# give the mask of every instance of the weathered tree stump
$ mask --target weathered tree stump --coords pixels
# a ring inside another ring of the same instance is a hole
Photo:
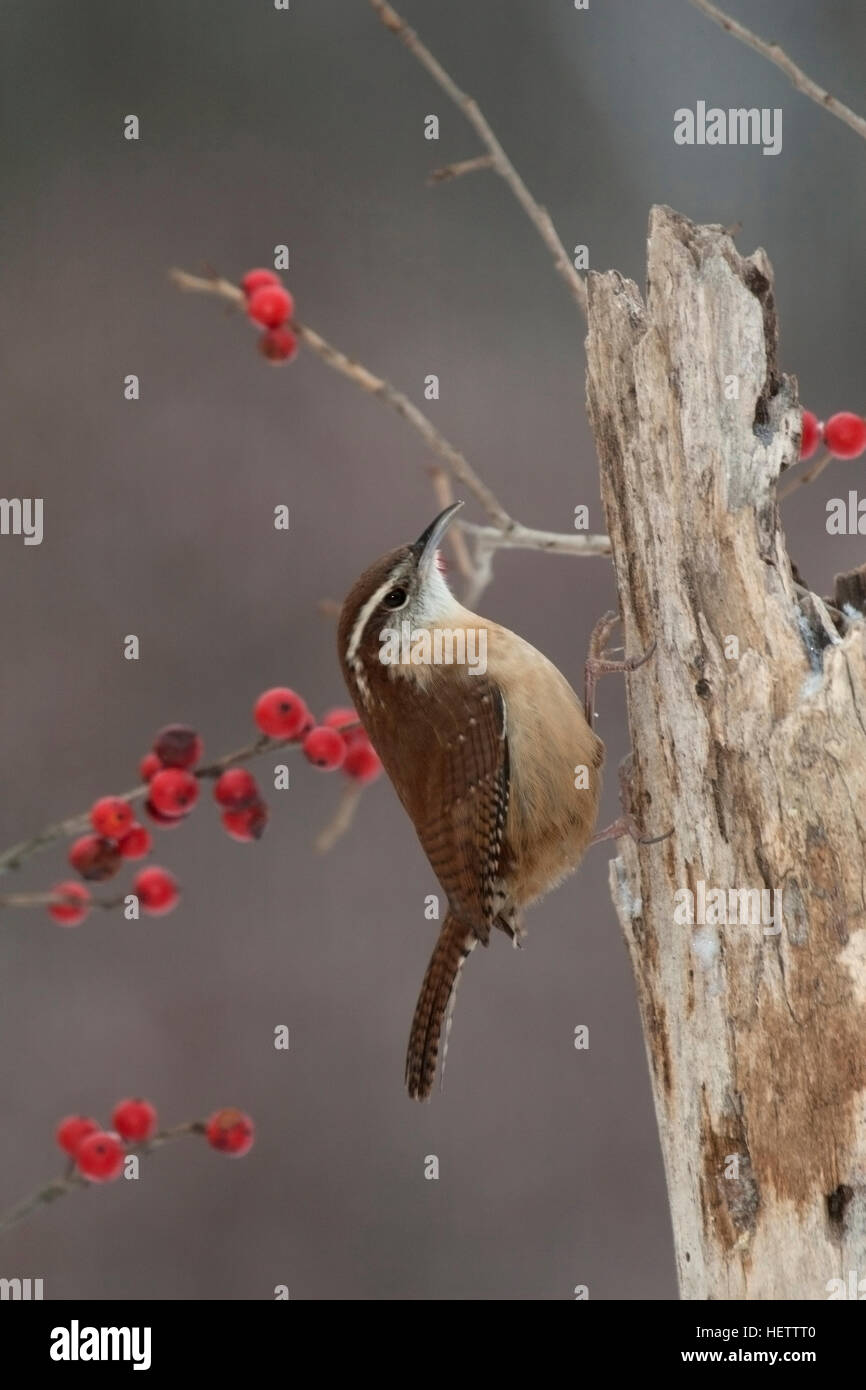
[[[799,457],[800,415],[795,382],[777,370],[772,269],[762,250],[743,258],[723,228],[696,226],[667,208],[655,208],[650,219],[647,298],[615,271],[590,277],[587,398],[601,463],[602,489],[629,655],[658,642],[653,659],[628,678],[632,808],[647,835],[674,828],[673,837],[656,846],[621,841],[610,871],[613,898],[627,941],[636,980],[669,1190],[681,1293],[687,1299],[826,1299],[831,1279],[866,1278],[866,671],[863,620],[837,614],[793,576],[776,502],[776,478]],[[776,919],[743,926],[726,921],[751,889],[775,893]],[[688,889],[700,907],[703,883],[707,923],[683,924]]]

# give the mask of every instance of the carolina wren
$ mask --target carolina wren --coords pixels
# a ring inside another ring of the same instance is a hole
[[[411,1026],[405,1079],[411,1098],[426,1099],[431,1091],[462,965],[478,941],[487,946],[493,926],[521,944],[521,912],[576,868],[592,836],[597,814],[604,752],[567,680],[545,656],[511,631],[464,608],[452,594],[437,564],[437,547],[460,502],[444,510],[415,542],[384,555],[363,573],[342,605],[338,641],[343,673],[358,714],[410,819],[449,905],[424,979]]]

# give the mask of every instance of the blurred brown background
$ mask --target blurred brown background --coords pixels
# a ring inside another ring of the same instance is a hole
[[[245,322],[168,285],[167,267],[212,265],[235,278],[288,242],[299,316],[421,401],[425,373],[439,373],[443,396],[428,411],[524,523],[567,531],[577,502],[602,526],[594,453],[583,406],[584,325],[510,193],[489,172],[430,190],[428,168],[478,152],[472,132],[362,0],[293,0],[291,12],[226,0],[5,0],[0,57],[4,154],[2,395],[3,495],[45,498],[43,546],[0,538],[4,760],[1,844],[129,785],[154,729],[172,719],[196,723],[214,755],[245,741],[253,696],[268,683],[294,684],[318,711],[342,700],[332,626],[315,611],[320,596],[340,597],[370,558],[417,533],[435,512],[422,444],[407,427],[308,355],[276,372],[260,360]],[[170,1123],[234,1102],[257,1119],[258,1146],[239,1163],[187,1142],[146,1161],[139,1182],[72,1196],[1,1239],[0,1276],[43,1277],[47,1298],[268,1299],[281,1282],[299,1299],[568,1299],[579,1282],[597,1299],[673,1298],[675,1289],[664,1186],[630,972],[607,891],[608,847],[594,850],[578,876],[533,912],[521,955],[498,939],[466,969],[452,1035],[446,1090],[424,1109],[406,1101],[401,1072],[409,1020],[434,935],[422,902],[437,887],[388,784],[373,787],[354,830],[324,862],[310,848],[340,788],[296,759],[290,792],[271,793],[272,827],[257,847],[227,842],[210,804],[158,844],[156,858],[181,876],[185,898],[174,916],[131,924],[107,913],[65,932],[38,913],[4,913],[0,938],[1,1206],[58,1172],[52,1126],[68,1110],[106,1114],[120,1095],[145,1093]],[[857,138],[681,0],[596,0],[581,14],[567,0],[402,0],[405,14],[485,112],[569,246],[587,242],[594,268],[614,266],[642,282],[647,208],[664,200],[695,219],[743,224],[740,246],[766,245],[776,269],[784,369],[798,373],[803,399],[821,415],[866,405],[862,366],[864,153]],[[502,554],[483,609],[541,646],[577,684],[591,624],[614,597],[607,561]],[[736,15],[786,46],[820,82],[861,108],[866,12],[855,0],[730,0]],[[794,555],[817,588],[863,557],[861,541],[825,536],[824,500],[856,484],[859,465],[838,464],[786,510]],[[783,153],[674,146],[673,109],[708,104],[783,107]],[[605,818],[616,813],[614,766],[626,750],[621,683],[603,684],[599,730],[610,746]],[[31,862],[14,885],[42,889],[65,874],[60,849]],[[273,531],[272,508],[291,506],[291,533]],[[141,401],[123,401],[123,376],[140,375]],[[141,637],[140,662],[122,660],[126,633]],[[273,1028],[290,1025],[291,1052],[274,1052]],[[121,138],[126,113],[141,118],[139,143]],[[442,121],[438,145],[422,139],[428,112]],[[423,1180],[424,1155],[440,1157],[440,1181]],[[590,1051],[573,1050],[577,1024],[590,1025]]]

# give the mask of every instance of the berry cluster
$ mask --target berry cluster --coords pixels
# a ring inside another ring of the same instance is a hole
[[[294,315],[294,299],[282,284],[280,278],[274,271],[267,269],[253,269],[243,276],[241,285],[246,301],[246,312],[252,321],[264,327],[265,331],[259,341],[259,348],[263,356],[274,364],[293,360],[298,351],[298,338],[287,325]]]
[[[112,1116],[112,1129],[105,1129],[93,1118],[82,1116],[67,1116],[58,1125],[55,1134],[57,1144],[74,1164],[78,1173],[92,1183],[114,1181],[122,1175],[125,1158],[131,1147],[148,1144],[157,1134],[158,1118],[156,1109],[149,1101],[138,1099],[124,1099],[115,1106]],[[254,1126],[252,1120],[237,1109],[226,1108],[215,1112],[204,1124],[190,1127],[204,1134],[209,1144],[217,1151],[234,1156],[241,1156],[250,1151],[254,1141]]]
[[[360,787],[378,778],[382,766],[352,708],[337,708],[317,723],[303,699],[288,687],[273,687],[263,692],[254,703],[253,720],[261,735],[274,742],[299,744],[309,763],[324,771],[340,769]],[[148,791],[143,809],[152,823],[164,829],[176,827],[190,814],[198,801],[202,776],[216,775],[214,770],[197,770],[205,749],[198,731],[184,724],[171,724],[160,730],[138,768]],[[68,851],[69,863],[85,881],[100,882],[115,876],[125,861],[144,858],[152,848],[151,831],[135,821],[130,801],[119,796],[100,797],[90,810],[92,832],[75,840]],[[235,841],[248,842],[262,838],[270,813],[254,775],[242,766],[231,766],[218,775],[213,791],[224,829]],[[138,871],[131,886],[143,911],[156,917],[170,912],[179,902],[180,890],[175,877],[165,869],[151,865]],[[92,901],[88,887],[74,879],[55,886],[48,913],[62,926],[77,926],[87,917]]]
[[[265,737],[276,741],[298,743],[308,761],[321,770],[332,771],[341,768],[353,780],[364,786],[377,778],[381,770],[381,764],[353,709],[336,709],[325,716],[318,725],[303,699],[288,687],[273,687],[263,692],[254,703],[253,716],[256,726]],[[214,797],[221,810],[222,824],[231,837],[242,842],[261,838],[268,820],[268,809],[255,778],[244,768],[232,767],[221,773],[214,788]]]
[[[802,414],[802,434],[800,452],[801,459],[806,460],[813,455],[822,440],[829,454],[833,457],[841,459],[854,459],[866,450],[866,420],[852,412],[845,411],[834,414],[825,423],[818,420],[814,413],[805,409]]]

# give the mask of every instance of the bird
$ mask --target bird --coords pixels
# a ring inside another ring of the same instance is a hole
[[[404,1078],[411,1098],[425,1101],[432,1093],[441,1049],[443,1065],[456,989],[464,963],[478,943],[488,946],[494,927],[520,946],[525,933],[522,912],[577,868],[592,837],[598,813],[605,745],[591,728],[577,694],[555,664],[516,633],[465,608],[454,595],[443,573],[439,545],[462,502],[445,507],[414,543],[401,545],[381,556],[360,575],[342,605],[338,626],[339,659],[356,712],[411,822],[448,905],[423,981],[410,1030]]]

